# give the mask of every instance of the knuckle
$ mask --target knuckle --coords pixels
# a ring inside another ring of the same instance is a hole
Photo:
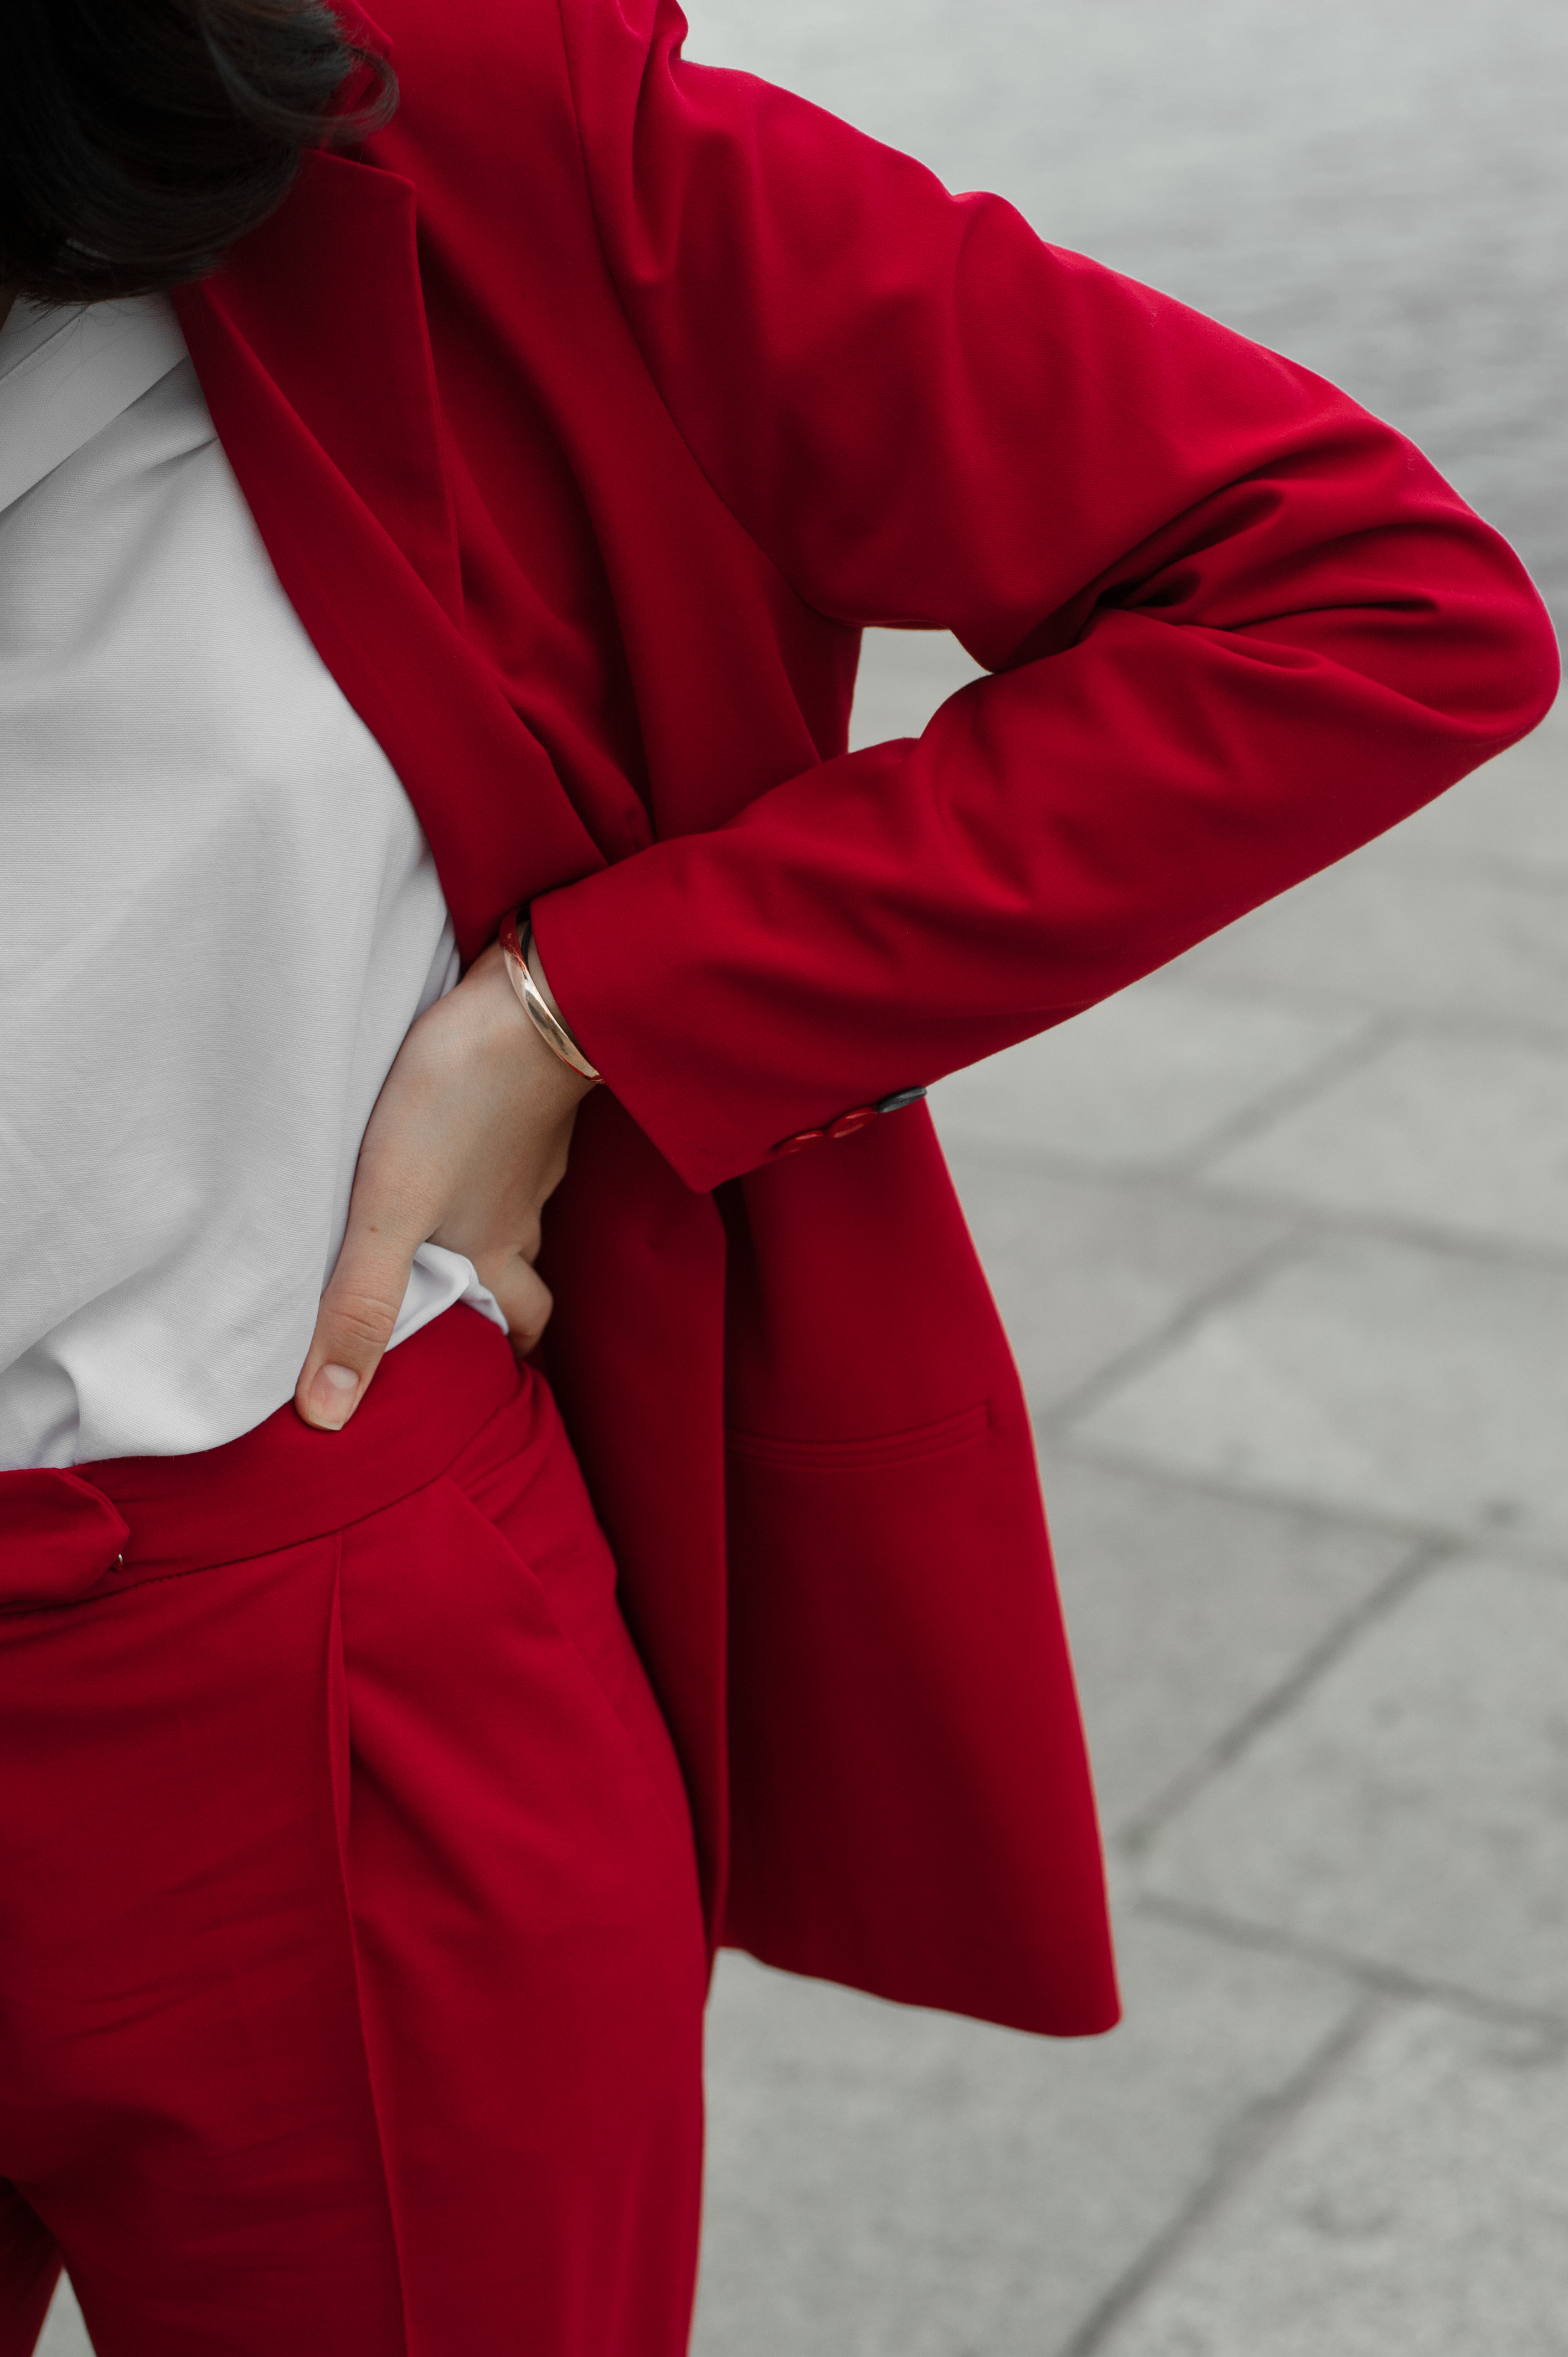
[[[524,1261],[515,1258],[504,1273],[499,1271],[493,1278],[485,1278],[506,1317],[510,1335],[516,1348],[526,1352],[541,1339],[553,1309],[552,1292]]]
[[[341,1293],[329,1292],[324,1305],[323,1329],[333,1336],[335,1342],[371,1353],[383,1348],[394,1326],[399,1305],[373,1292],[356,1291]]]

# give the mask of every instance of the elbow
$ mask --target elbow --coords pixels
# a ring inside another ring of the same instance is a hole
[[[1552,706],[1561,682],[1560,651],[1551,615],[1521,562],[1509,543],[1448,492],[1448,513],[1415,537],[1424,552],[1411,618],[1415,626],[1405,645],[1415,660],[1408,691],[1474,745],[1474,761],[1487,759],[1533,731]]]
[[[1561,686],[1559,641],[1548,608],[1512,548],[1489,528],[1472,517],[1471,568],[1457,568],[1439,636],[1448,659],[1432,685],[1455,719],[1485,731],[1490,739],[1487,753],[1499,752],[1534,730],[1551,708]]]
[[[1463,774],[1529,735],[1545,718],[1558,694],[1561,673],[1558,640],[1550,614],[1517,554],[1497,533],[1454,500],[1448,515],[1398,534],[1396,551],[1382,550],[1373,580],[1365,580],[1359,620],[1335,649],[1342,661],[1393,695],[1447,739]]]
[[[1497,693],[1509,716],[1507,731],[1498,750],[1526,736],[1542,721],[1555,702],[1561,685],[1561,653],[1555,629],[1543,601],[1520,568],[1522,593],[1514,605],[1508,652],[1498,666]]]

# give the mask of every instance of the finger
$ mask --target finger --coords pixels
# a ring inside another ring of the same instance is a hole
[[[313,1339],[295,1394],[295,1409],[306,1422],[321,1429],[340,1430],[359,1405],[391,1338],[402,1306],[419,1239],[395,1236],[367,1220],[356,1221],[351,1212],[349,1227],[330,1281],[321,1298]]]
[[[514,1254],[500,1267],[478,1273],[481,1280],[495,1297],[507,1320],[510,1340],[518,1356],[526,1356],[539,1343],[553,1309],[553,1295],[527,1260]]]

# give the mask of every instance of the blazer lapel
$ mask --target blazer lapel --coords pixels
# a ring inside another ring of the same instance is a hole
[[[234,251],[218,276],[176,294],[180,321],[220,437],[285,591],[322,658],[396,769],[429,839],[466,960],[485,946],[505,908],[605,864],[546,756],[462,632],[462,573],[417,264],[413,188],[398,176],[333,155],[315,154],[285,207]]]

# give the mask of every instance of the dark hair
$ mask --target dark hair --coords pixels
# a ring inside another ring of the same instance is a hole
[[[325,0],[0,0],[0,281],[42,302],[91,300],[160,290],[209,273],[233,242],[264,220],[285,197],[307,147],[358,135],[384,121],[396,101],[391,68],[348,38]]]

